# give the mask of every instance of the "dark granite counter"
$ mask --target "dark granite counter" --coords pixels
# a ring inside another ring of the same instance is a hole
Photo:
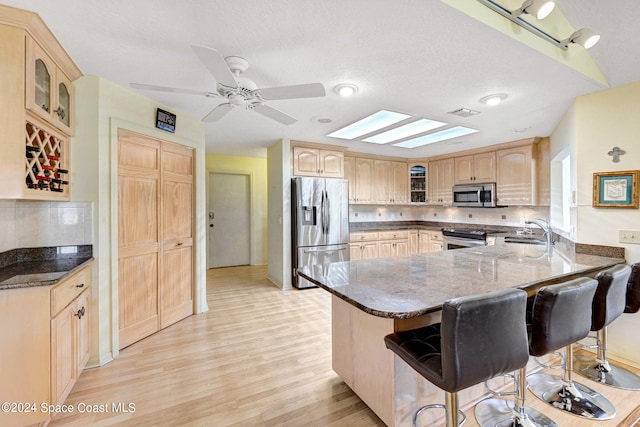
[[[93,260],[91,244],[80,246],[69,246],[38,248],[15,249],[0,254],[0,290],[39,286],[46,286],[53,285],[82,268],[88,262]]]
[[[624,261],[624,259],[582,254],[565,255],[555,248],[548,251],[546,245],[535,245],[497,242],[496,245],[423,254],[335,263],[305,267],[298,271],[300,275],[363,311],[375,316],[389,318],[411,318],[438,311],[446,300],[456,297],[487,292],[501,288],[513,287],[527,290],[532,295],[541,286],[595,273],[600,270]]]

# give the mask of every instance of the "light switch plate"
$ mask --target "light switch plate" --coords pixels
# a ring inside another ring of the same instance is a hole
[[[640,230],[619,230],[619,242],[622,243],[640,244]]]

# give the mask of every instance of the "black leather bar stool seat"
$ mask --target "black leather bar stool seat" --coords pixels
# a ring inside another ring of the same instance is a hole
[[[607,328],[610,323],[624,313],[636,313],[640,307],[640,262],[632,267],[620,264],[598,273],[595,278],[598,282],[598,286],[593,303],[591,331],[597,331],[597,355],[596,360],[589,356],[577,356],[574,361],[574,370],[580,374],[600,383],[618,388],[630,390],[640,390],[640,377],[633,372],[609,362],[607,357],[608,341]]]
[[[517,370],[526,365],[528,358],[526,323],[526,292],[514,289],[504,289],[479,295],[451,299],[443,304],[441,323],[413,330],[396,332],[385,337],[385,345],[400,357],[422,376],[436,386],[445,391],[445,405],[427,405],[416,412],[413,418],[414,427],[421,412],[434,407],[445,408],[446,427],[460,426],[466,419],[458,409],[457,392],[499,375]]]
[[[588,336],[591,324],[591,307],[598,283],[595,279],[579,278],[555,285],[545,286],[538,291],[534,299],[529,320],[529,351],[532,356],[540,357],[565,347],[564,373],[563,377],[545,374],[532,374],[527,377],[529,388],[534,395],[556,408],[568,413],[590,419],[606,420],[615,417],[615,409],[611,403],[597,392],[582,384],[574,381],[572,375],[573,355],[572,344]]]

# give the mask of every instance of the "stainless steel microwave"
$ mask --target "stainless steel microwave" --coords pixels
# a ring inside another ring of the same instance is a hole
[[[453,187],[453,206],[460,207],[496,207],[496,183],[486,183],[484,184],[458,185]]]

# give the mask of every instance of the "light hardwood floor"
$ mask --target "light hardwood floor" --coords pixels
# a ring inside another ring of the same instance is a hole
[[[209,312],[190,317],[124,349],[116,360],[102,367],[85,370],[65,403],[74,406],[76,413],[56,416],[51,426],[278,426],[380,426],[384,425],[337,376],[331,368],[330,315],[330,295],[321,289],[282,292],[265,279],[267,268],[260,266],[209,270],[207,277]],[[606,388],[578,376],[580,381],[600,391],[614,403],[619,413],[613,421],[589,422],[546,407],[530,394],[527,403],[551,417],[562,427],[616,427],[640,402],[640,393]],[[79,414],[76,410],[83,405],[106,405],[110,412]],[[112,403],[135,404],[135,412],[124,413],[112,411]],[[469,408],[467,427],[478,426]]]

